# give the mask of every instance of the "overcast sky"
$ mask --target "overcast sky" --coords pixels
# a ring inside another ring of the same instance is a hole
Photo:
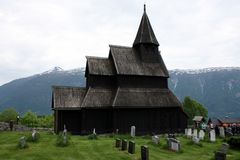
[[[15,79],[46,71],[56,66],[58,66],[66,70],[81,67],[85,67],[86,60],[85,56],[100,56],[107,57],[109,52],[109,44],[131,46],[135,38],[143,11],[143,5],[146,1],[147,9],[147,13],[159,43],[162,56],[168,69],[189,69],[224,66],[240,66],[240,0],[140,0],[86,0],[0,0],[0,85]]]

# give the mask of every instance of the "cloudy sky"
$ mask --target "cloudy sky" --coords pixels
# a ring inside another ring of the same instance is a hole
[[[225,66],[240,66],[240,0],[130,0],[100,0],[13,0],[0,0],[0,85],[15,79],[46,71],[56,66],[66,69],[70,69],[84,67],[86,62],[85,56],[108,56],[109,48],[108,44],[113,44],[131,46],[134,40],[140,21],[143,11],[143,7],[144,1],[147,5],[147,13],[160,45],[161,53],[168,69],[189,69]]]

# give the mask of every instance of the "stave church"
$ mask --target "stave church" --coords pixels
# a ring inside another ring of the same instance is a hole
[[[92,133],[94,128],[97,134],[112,133],[118,130],[119,133],[129,133],[131,126],[135,126],[137,135],[151,134],[170,133],[182,132],[187,126],[187,116],[182,107],[181,103],[168,87],[168,82],[169,74],[159,50],[159,44],[154,33],[146,12],[145,5],[144,10],[140,24],[134,41],[131,47],[115,45],[109,45],[109,54],[107,58],[97,57],[87,57],[85,74],[86,82],[86,87],[78,87],[52,86],[52,108],[55,120],[54,129],[56,133],[63,130],[65,126],[73,134],[79,134],[83,135]]]

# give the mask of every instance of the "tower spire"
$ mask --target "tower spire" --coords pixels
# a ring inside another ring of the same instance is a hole
[[[157,46],[159,46],[159,44],[156,38],[152,28],[150,22],[146,13],[146,6],[144,3],[144,12],[139,26],[137,34],[135,40],[133,44],[133,46],[135,46],[139,44],[153,44]]]

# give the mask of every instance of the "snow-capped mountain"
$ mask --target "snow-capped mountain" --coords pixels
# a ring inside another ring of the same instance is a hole
[[[210,116],[236,116],[240,117],[240,67],[223,67],[221,68],[209,68],[193,70],[181,70],[177,69],[169,71],[170,75],[169,84],[170,89],[176,94],[181,101],[188,95],[203,104],[208,108]],[[69,70],[64,70],[59,67],[55,67],[48,71],[25,78],[15,80],[0,87],[0,111],[7,107],[15,107],[19,112],[23,113],[29,110],[35,111],[39,114],[51,113],[51,85],[76,86],[85,86],[85,80],[84,76],[85,72],[85,68],[80,68]]]

